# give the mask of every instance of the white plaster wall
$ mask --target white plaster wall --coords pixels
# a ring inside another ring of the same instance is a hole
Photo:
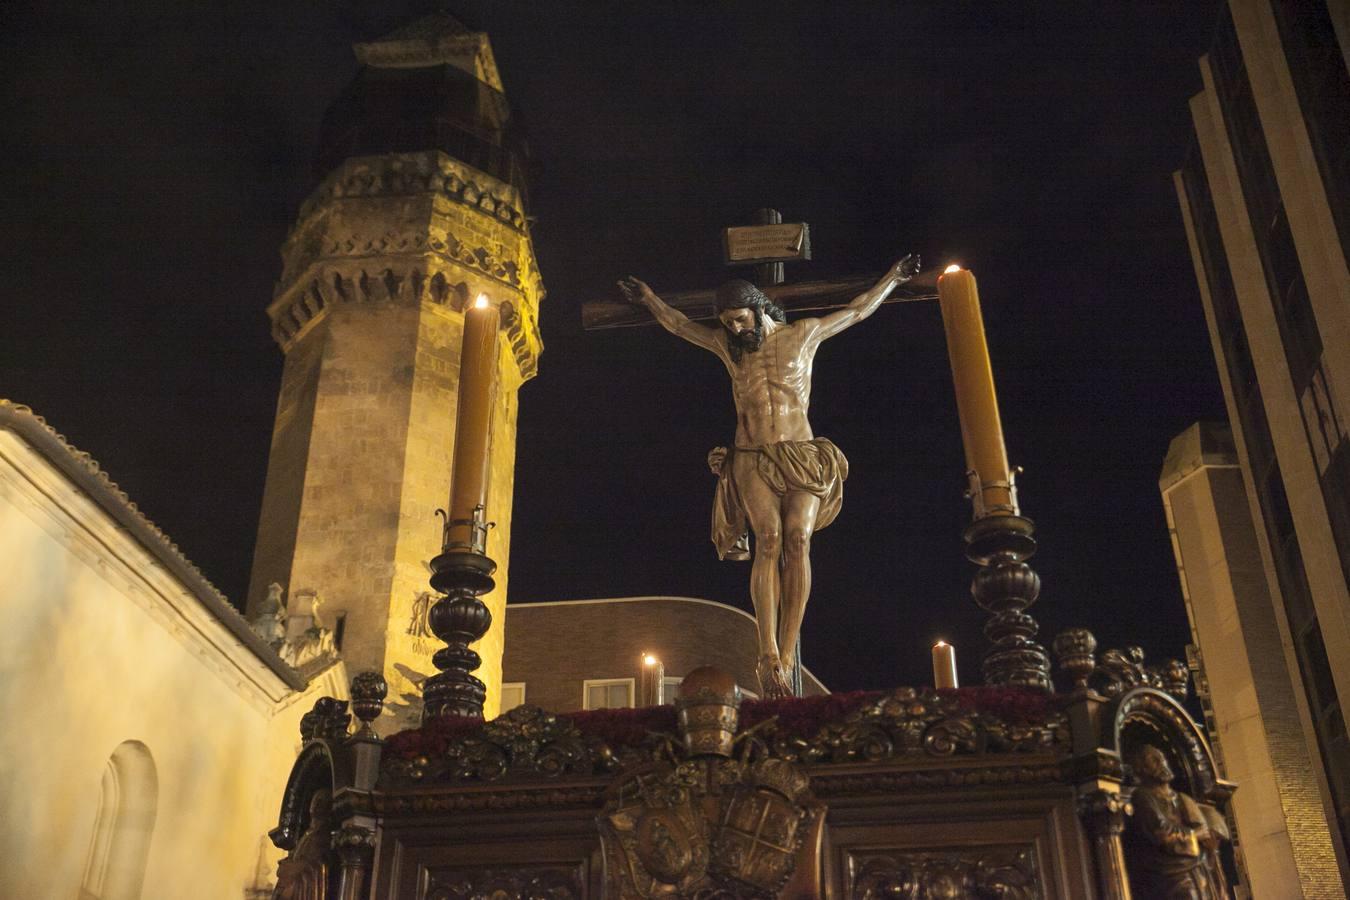
[[[15,434],[0,429],[0,775],[0,897],[73,899],[81,886],[99,802],[101,780],[110,754],[122,741],[137,740],[149,747],[158,774],[159,800],[143,888],[144,898],[238,899],[259,877],[261,843],[264,832],[274,824],[282,790],[299,741],[297,719],[312,704],[267,669],[139,544]],[[305,695],[346,689],[340,665]]]

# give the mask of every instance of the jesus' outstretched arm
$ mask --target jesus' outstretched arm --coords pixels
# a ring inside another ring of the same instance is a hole
[[[691,343],[720,355],[723,351],[719,333],[720,329],[701,325],[692,321],[686,316],[660,299],[646,283],[630,275],[617,283],[629,302],[645,306],[661,326],[673,334]]]
[[[878,308],[896,287],[912,279],[919,270],[919,258],[917,254],[909,254],[894,264],[888,272],[871,288],[858,296],[845,306],[821,318],[814,335],[817,342],[833,336],[868,317]]]

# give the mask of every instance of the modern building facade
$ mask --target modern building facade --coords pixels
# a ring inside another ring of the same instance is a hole
[[[1285,803],[1284,814],[1290,835],[1327,828],[1335,852],[1297,860],[1305,896],[1340,896],[1350,872],[1344,851],[1350,831],[1350,745],[1343,703],[1350,703],[1350,381],[1350,72],[1350,5],[1340,0],[1291,3],[1272,0],[1230,0],[1223,10],[1213,48],[1200,62],[1204,88],[1190,103],[1196,143],[1175,179],[1229,414],[1260,559],[1274,615],[1265,625],[1279,635],[1250,635],[1253,645],[1281,649],[1320,802],[1318,821],[1307,820],[1303,805]],[[1289,716],[1257,697],[1262,716]],[[1200,633],[1202,657],[1217,654]],[[1229,690],[1211,676],[1213,694]]]
[[[1191,655],[1199,695],[1215,754],[1223,764],[1226,776],[1241,785],[1232,802],[1239,870],[1251,897],[1297,896],[1294,885],[1307,884],[1317,889],[1301,896],[1342,896],[1325,861],[1335,859],[1333,829],[1326,817],[1316,749],[1307,741],[1300,717],[1298,676],[1286,664],[1281,632],[1250,509],[1245,480],[1226,423],[1197,423],[1172,440],[1159,483],[1192,633]]]

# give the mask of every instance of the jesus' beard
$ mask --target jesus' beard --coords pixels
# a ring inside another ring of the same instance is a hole
[[[734,361],[739,363],[744,352],[756,352],[761,348],[764,338],[764,328],[761,320],[754,330],[737,333],[727,330],[729,347]]]

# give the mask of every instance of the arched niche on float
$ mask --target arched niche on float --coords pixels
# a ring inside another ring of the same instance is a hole
[[[345,754],[335,752],[327,739],[311,739],[303,748],[292,768],[284,792],[277,826],[268,833],[275,846],[288,852],[295,849],[296,843],[310,826],[310,806],[316,791],[325,790],[334,798],[341,789],[353,786],[353,780]]]
[[[102,900],[138,900],[141,896],[157,812],[158,796],[158,776],[153,757],[148,747],[140,741],[128,740],[119,744],[108,758],[101,781],[99,806],[91,839],[80,896]]]
[[[1233,791],[1233,785],[1220,779],[1213,753],[1203,733],[1178,700],[1163,691],[1149,687],[1137,687],[1116,698],[1108,707],[1104,722],[1103,748],[1116,752],[1127,766],[1142,746],[1152,744],[1165,753],[1178,777],[1176,787],[1195,798],[1223,808]]]

